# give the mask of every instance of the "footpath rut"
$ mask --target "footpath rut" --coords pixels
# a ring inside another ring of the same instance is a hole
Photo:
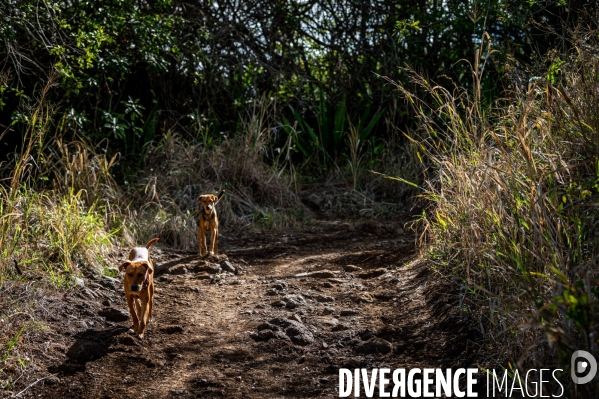
[[[400,228],[402,222],[320,222],[307,230],[276,234],[223,235],[220,240],[223,255],[201,259],[194,254],[154,246],[151,253],[156,265],[155,316],[141,341],[129,333],[130,319],[123,320],[127,314],[121,283],[108,279],[98,282],[87,282],[83,294],[46,299],[46,323],[49,327],[50,341],[40,344],[38,351],[47,366],[43,380],[29,388],[19,397],[66,398],[288,398],[338,397],[338,368],[469,367],[473,358],[467,321],[461,318],[436,275],[415,259],[413,238]]]

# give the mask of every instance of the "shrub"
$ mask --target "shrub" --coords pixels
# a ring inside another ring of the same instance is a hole
[[[500,353],[494,361],[504,362],[517,360],[519,366],[554,361],[566,365],[573,350],[584,349],[598,356],[599,332],[599,291],[597,287],[599,252],[599,98],[599,63],[595,49],[599,45],[597,31],[572,33],[571,52],[560,62],[559,71],[525,79],[514,69],[511,90],[494,108],[482,102],[481,73],[492,52],[487,35],[477,53],[472,72],[474,90],[438,85],[407,69],[413,87],[426,95],[418,96],[401,84],[397,84],[419,121],[418,129],[412,132],[412,137],[437,172],[426,181],[423,196],[430,200],[431,206],[421,219],[422,237],[427,243],[426,256],[433,265],[456,280],[461,286],[461,302],[477,321],[481,332]]]

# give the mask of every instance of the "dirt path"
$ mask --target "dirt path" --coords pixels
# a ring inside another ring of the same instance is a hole
[[[49,367],[39,375],[50,376],[25,391],[20,397],[69,398],[184,398],[207,397],[248,398],[337,397],[338,371],[339,367],[464,367],[469,365],[468,332],[459,316],[453,316],[432,271],[414,264],[414,240],[398,228],[403,224],[371,221],[353,224],[345,222],[323,222],[309,230],[285,234],[225,236],[220,241],[225,256],[200,260],[193,254],[159,248],[152,253],[157,265],[155,317],[142,341],[128,333],[129,321],[114,322],[97,315],[103,309],[127,310],[121,286],[112,287],[110,280],[86,283],[88,293],[60,298],[47,298],[48,322],[54,329],[54,338],[40,346],[39,355]],[[220,266],[237,268],[237,274],[227,273],[215,277],[209,271]],[[296,275],[320,271],[315,277]],[[63,313],[52,315],[59,306]],[[85,295],[98,296],[92,300]]]

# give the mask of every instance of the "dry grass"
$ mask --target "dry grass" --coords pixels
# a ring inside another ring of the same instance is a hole
[[[224,229],[259,228],[282,228],[292,226],[303,214],[303,209],[292,189],[292,180],[276,167],[268,166],[264,159],[267,146],[271,139],[272,130],[267,115],[269,104],[259,102],[245,117],[240,134],[216,145],[203,142],[186,140],[174,133],[167,133],[160,142],[154,144],[148,149],[143,170],[129,181],[126,196],[131,199],[131,218],[135,231],[133,235],[142,242],[151,237],[160,237],[165,244],[177,248],[191,250],[197,250],[197,230],[198,210],[197,199],[201,194],[216,193],[225,188],[228,192],[218,205],[219,220]]]
[[[435,84],[407,69],[413,84],[426,95],[420,98],[401,85],[396,85],[411,105],[420,122],[420,129],[412,136],[437,171],[436,176],[425,183],[424,196],[434,204],[422,219],[422,236],[427,243],[428,259],[442,272],[453,277],[461,287],[461,302],[478,321],[480,330],[499,353],[490,363],[516,361],[520,365],[559,363],[566,365],[573,350],[584,349],[598,356],[599,316],[597,283],[599,276],[598,222],[599,176],[599,66],[597,32],[575,32],[572,36],[573,51],[561,62],[559,75],[547,74],[525,80],[514,71],[512,92],[493,109],[485,108],[481,101],[481,76],[485,64],[478,59],[489,59],[491,50],[486,36],[477,55],[477,61],[473,66],[473,93],[457,87],[448,88]]]
[[[54,85],[53,78],[38,92],[35,99],[22,105],[21,114],[25,122],[25,141],[19,153],[15,155],[14,163],[3,165],[2,174],[8,185],[0,187],[0,286],[5,278],[25,279],[39,278],[61,287],[69,286],[71,275],[80,273],[79,266],[90,266],[90,270],[101,269],[101,260],[111,246],[111,230],[107,228],[92,184],[79,184],[86,174],[93,174],[87,164],[77,168],[67,153],[67,147],[56,141],[46,139],[56,107],[47,100],[48,93]],[[51,184],[54,190],[44,189]]]

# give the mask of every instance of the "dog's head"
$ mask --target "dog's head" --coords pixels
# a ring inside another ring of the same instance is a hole
[[[215,204],[218,202],[218,198],[216,195],[210,194],[206,194],[208,195],[201,195],[198,199],[197,201],[200,202],[203,209],[208,215],[210,215],[214,209]]]
[[[119,271],[125,271],[124,283],[125,287],[129,287],[130,291],[135,292],[140,291],[144,283],[145,279],[153,273],[153,269],[150,263],[146,261],[136,262],[126,261],[119,266]]]

